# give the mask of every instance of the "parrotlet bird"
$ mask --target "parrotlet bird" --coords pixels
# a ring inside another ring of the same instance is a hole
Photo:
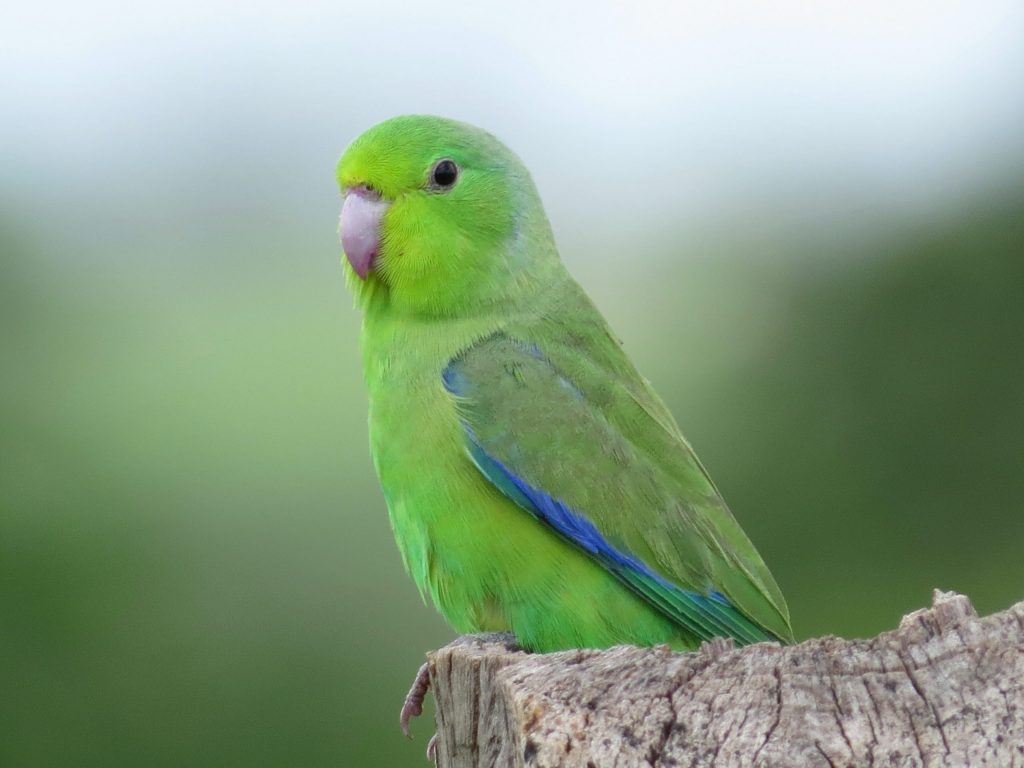
[[[728,636],[740,644],[793,639],[786,602],[761,557],[739,526],[663,402],[632,364],[605,320],[563,265],[536,188],[521,160],[493,136],[467,124],[432,116],[402,116],[385,121],[359,136],[343,154],[336,171],[343,195],[340,234],[350,286],[363,313],[362,356],[369,397],[369,430],[373,460],[405,566],[419,588],[458,632],[511,631],[524,649],[541,652],[628,643],[690,649],[711,638]],[[403,712],[403,728],[418,709],[427,685],[422,674]]]

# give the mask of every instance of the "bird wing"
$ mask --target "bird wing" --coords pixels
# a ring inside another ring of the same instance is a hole
[[[465,433],[467,454],[486,479],[527,513],[586,553],[647,602],[700,640],[727,635],[742,644],[775,639],[792,640],[788,612],[783,597],[756,550],[739,527],[663,404],[608,333],[570,336],[550,339],[543,347],[505,331],[479,341],[450,360],[442,372],[443,385],[454,398]]]

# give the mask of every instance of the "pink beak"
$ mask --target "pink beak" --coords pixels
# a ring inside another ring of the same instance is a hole
[[[373,267],[380,245],[380,230],[383,216],[390,204],[376,193],[363,186],[347,189],[340,216],[340,234],[342,247],[349,262],[356,273],[361,279],[366,280]]]

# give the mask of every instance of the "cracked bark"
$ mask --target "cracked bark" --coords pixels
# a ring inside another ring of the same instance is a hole
[[[664,648],[617,647],[606,651],[579,650],[533,656],[518,650],[508,635],[482,635],[463,638],[427,656],[436,703],[438,768],[604,768],[698,766],[717,768],[912,766],[922,768],[962,766],[1024,767],[1024,601],[994,616],[979,618],[965,596],[935,591],[932,608],[906,615],[898,629],[864,641],[825,637],[786,647],[766,643],[737,650],[719,639],[694,653],[674,653]]]

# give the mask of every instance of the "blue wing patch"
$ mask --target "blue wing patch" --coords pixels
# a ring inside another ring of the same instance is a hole
[[[484,448],[469,425],[463,422],[469,455],[482,474],[502,493],[541,522],[591,556],[624,584],[676,623],[702,640],[723,636],[734,638],[740,645],[779,639],[756,624],[735,608],[724,594],[712,588],[707,595],[682,588],[660,575],[639,558],[610,544],[591,521],[561,501],[532,486]],[[454,361],[443,370],[442,380],[447,392],[463,397],[469,383]]]

